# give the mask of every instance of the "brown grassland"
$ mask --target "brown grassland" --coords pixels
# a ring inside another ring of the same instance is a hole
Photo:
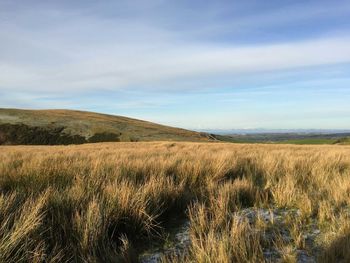
[[[89,141],[96,135],[113,134],[118,136],[118,141],[126,142],[133,141],[209,141],[208,135],[201,133],[183,129],[166,126],[146,121],[120,116],[109,115],[91,112],[70,110],[36,110],[4,109],[0,108],[0,144],[31,144],[35,145],[60,144],[64,144],[61,137],[59,141],[53,140],[52,136],[57,133],[62,136],[74,136],[68,144],[79,144],[85,139]],[[108,137],[101,140],[91,142],[117,141]]]
[[[182,215],[190,220],[191,245],[186,255],[162,259],[165,262],[265,262],[263,252],[266,247],[274,247],[281,253],[280,262],[296,262],[296,251],[317,249],[317,262],[350,262],[350,146],[309,146],[172,142],[142,142],[136,143],[109,143],[72,146],[1,146],[0,152],[0,262],[136,262],[140,245],[161,238],[171,217]],[[279,224],[273,221],[256,220],[252,223],[232,216],[236,212],[248,207],[271,209],[297,209],[300,216],[286,218],[286,226],[292,238],[286,241],[278,236]],[[308,247],[304,234],[310,227],[316,225],[320,232],[313,248]],[[262,237],[267,231],[275,231],[274,239],[267,243]]]

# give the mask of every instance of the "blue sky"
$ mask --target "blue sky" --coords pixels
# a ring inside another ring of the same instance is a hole
[[[168,1],[162,0],[94,1],[84,0],[70,1],[0,0],[0,107],[31,108],[64,108],[94,111],[128,116],[191,129],[234,129],[251,128],[284,129],[350,129],[350,1]]]

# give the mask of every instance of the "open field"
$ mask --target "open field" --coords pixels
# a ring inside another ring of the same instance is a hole
[[[235,143],[258,143],[281,144],[290,144],[305,145],[338,144],[343,145],[350,144],[350,134],[343,132],[341,133],[306,133],[302,134],[296,133],[266,133],[244,134],[220,135],[216,135],[216,138],[222,141],[230,142]]]
[[[117,143],[87,144],[76,146],[0,146],[0,262],[98,262],[147,262],[147,254],[152,244],[162,247],[173,246],[170,236],[176,221],[187,222],[190,241],[185,248],[160,253],[160,261],[168,262],[350,262],[350,146],[333,145],[311,146],[167,142],[139,142],[135,143]]]
[[[293,139],[280,142],[277,143],[285,144],[289,144],[306,145],[316,145],[329,144],[329,145],[333,144],[346,145],[350,144],[350,139],[349,137],[346,137],[342,138],[319,138],[311,139],[313,138],[297,139]]]

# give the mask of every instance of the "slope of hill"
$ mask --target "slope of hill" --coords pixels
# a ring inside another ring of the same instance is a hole
[[[347,145],[349,145],[350,143],[350,137],[345,137],[341,138],[335,141],[334,144]]]
[[[211,140],[210,135],[206,134],[157,124],[145,121],[120,116],[116,116],[89,112],[70,110],[31,110],[9,109],[0,109],[0,144],[76,144],[90,142],[117,141],[159,141],[163,140],[172,141],[207,141]]]

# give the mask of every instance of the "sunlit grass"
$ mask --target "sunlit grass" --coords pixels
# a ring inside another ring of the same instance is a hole
[[[138,245],[159,237],[170,218],[175,214],[187,216],[190,221],[191,246],[187,255],[181,258],[163,259],[167,261],[194,262],[261,262],[265,260],[263,252],[266,247],[273,247],[281,252],[281,261],[294,262],[296,258],[295,249],[309,250],[303,235],[312,223],[322,231],[317,240],[319,261],[334,262],[350,259],[350,146],[297,146],[275,145],[238,145],[218,143],[180,143],[156,142],[152,143],[111,143],[74,146],[34,147],[0,147],[0,262],[133,262],[137,260]],[[265,222],[259,219],[252,222],[232,216],[246,207],[273,209],[296,209],[299,217],[286,218],[285,224],[292,238],[289,242],[278,236],[279,225],[277,221]],[[277,233],[269,244],[263,237],[266,231]]]

